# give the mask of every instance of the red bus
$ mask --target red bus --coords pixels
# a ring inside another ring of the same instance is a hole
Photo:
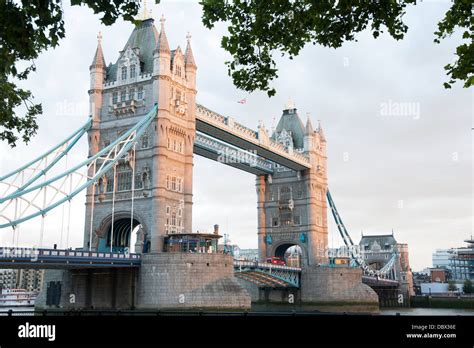
[[[266,259],[266,262],[269,263],[279,265],[286,265],[286,264],[285,260],[279,257],[270,257]]]

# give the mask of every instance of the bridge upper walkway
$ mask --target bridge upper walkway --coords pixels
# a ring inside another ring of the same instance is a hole
[[[257,131],[253,130],[239,123],[235,122],[233,118],[221,115],[199,104],[196,104],[196,130],[232,145],[255,153],[259,156],[293,170],[302,170],[312,168],[308,156],[300,152],[287,150],[284,145],[270,138],[262,124]]]

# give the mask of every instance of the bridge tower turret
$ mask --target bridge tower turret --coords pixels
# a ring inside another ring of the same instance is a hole
[[[91,64],[89,68],[90,72],[90,83],[89,96],[90,108],[89,112],[93,120],[93,124],[91,129],[89,132],[89,156],[93,155],[98,152],[99,148],[100,138],[99,124],[100,120],[100,111],[102,107],[103,97],[103,85],[105,80],[106,70],[106,65],[101,43],[102,39],[102,35],[99,31],[98,37],[97,35],[98,43],[97,48]]]
[[[273,141],[280,143],[289,152],[304,154],[308,157],[311,168],[300,171],[296,171],[274,164],[273,175],[265,177],[257,176],[258,212],[258,234],[260,257],[262,262],[268,257],[284,257],[287,249],[293,246],[299,246],[302,252],[301,259],[303,266],[327,263],[327,212],[325,195],[327,190],[326,158],[326,142],[321,126],[315,131],[309,118],[304,126],[298,115],[297,110],[293,103],[289,101],[272,136]]]
[[[135,155],[121,161],[98,182],[94,195],[94,204],[90,204],[93,190],[89,190],[86,211],[86,224],[83,247],[87,248],[90,240],[93,249],[123,251],[128,247],[133,252],[163,252],[164,236],[168,234],[192,231],[192,191],[193,149],[195,127],[196,66],[188,37],[186,54],[178,47],[171,51],[165,30],[165,20],[162,15],[159,32],[155,26],[153,18],[147,17],[138,23],[129,37],[116,62],[106,67],[100,42],[91,69],[91,103],[94,107],[93,113],[96,138],[91,135],[91,154],[105,147],[144,116],[154,105],[158,103],[158,115],[135,146]],[[137,233],[137,242],[132,245],[133,233]]]
[[[166,36],[164,25],[165,19],[161,17],[161,29],[154,55],[155,62],[153,87],[154,95],[158,102],[158,113],[155,134],[157,141],[153,157],[153,213],[151,217],[153,229],[151,236],[150,252],[163,252],[164,237],[170,233],[192,232],[192,195],[193,147],[195,135],[195,106],[196,86],[195,81],[196,65],[193,58],[188,37],[188,53],[193,61],[186,64],[186,57],[179,46],[174,50],[170,50]]]

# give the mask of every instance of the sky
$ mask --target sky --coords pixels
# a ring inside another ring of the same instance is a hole
[[[197,78],[198,102],[255,130],[261,119],[268,129],[276,124],[288,99],[293,100],[304,122],[308,112],[314,125],[320,120],[327,139],[329,187],[340,214],[353,239],[358,242],[361,234],[394,234],[397,242],[409,244],[411,268],[416,271],[431,266],[431,254],[435,249],[464,246],[464,241],[473,234],[473,225],[473,90],[463,89],[459,82],[447,91],[442,85],[447,79],[443,67],[454,60],[455,47],[462,41],[457,34],[438,45],[433,42],[436,25],[450,6],[450,1],[425,1],[408,8],[405,21],[409,28],[404,40],[398,42],[385,33],[375,40],[368,31],[357,35],[358,42],[346,43],[338,50],[308,44],[295,59],[277,58],[279,78],[272,83],[278,93],[270,99],[264,92],[247,93],[235,88],[224,64],[230,57],[220,46],[221,37],[226,34],[226,25],[221,23],[210,31],[202,25],[200,5],[195,1],[163,1],[160,5],[151,6],[156,23],[163,13],[166,18],[165,28],[171,48],[185,47],[187,31],[191,33],[194,56],[198,67]],[[16,168],[58,142],[86,121],[88,113],[89,66],[96,48],[98,31],[102,31],[105,62],[115,62],[133,28],[132,24],[121,21],[110,27],[102,26],[98,17],[87,7],[71,7],[65,4],[66,37],[56,49],[45,52],[36,61],[37,70],[24,84],[43,105],[44,114],[38,118],[39,131],[29,145],[20,144],[14,149],[0,143],[0,174]],[[211,230],[216,222],[240,248],[257,248],[257,210],[256,208],[255,176],[195,155],[194,183],[193,230]],[[71,221],[68,238],[63,226],[63,246],[81,246],[83,237],[85,196],[81,195],[71,205]],[[44,241],[49,246],[58,241],[61,233],[60,218],[46,219]],[[38,241],[38,221],[21,226],[19,244],[27,246]],[[331,222],[329,228],[329,247],[342,245],[336,226]],[[87,142],[82,140],[72,156],[71,161],[78,161],[87,157]],[[11,241],[11,231],[2,230],[0,234],[2,245]],[[248,101],[244,105],[236,102],[244,98]]]

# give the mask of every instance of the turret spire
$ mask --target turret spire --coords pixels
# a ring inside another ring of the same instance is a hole
[[[105,68],[106,65],[102,48],[101,44],[102,40],[102,36],[101,32],[99,32],[97,37],[98,41],[98,43],[96,51],[92,62],[90,68],[95,67],[100,67]]]
[[[164,24],[166,20],[164,16],[165,15],[162,15],[160,20],[161,26],[161,28],[156,48],[157,51],[161,53],[170,53],[170,50],[168,42],[165,31]]]
[[[310,114],[308,111],[307,116],[307,120],[305,129],[307,134],[312,134],[314,132],[313,127],[311,121]]]
[[[325,137],[321,124],[321,122],[322,121],[318,120],[318,132],[321,138],[321,140],[325,141],[326,140]]]
[[[187,37],[186,35],[187,41],[187,45],[185,53],[185,66],[188,67],[196,67],[196,64],[193,55],[190,42],[192,36],[188,31]]]

